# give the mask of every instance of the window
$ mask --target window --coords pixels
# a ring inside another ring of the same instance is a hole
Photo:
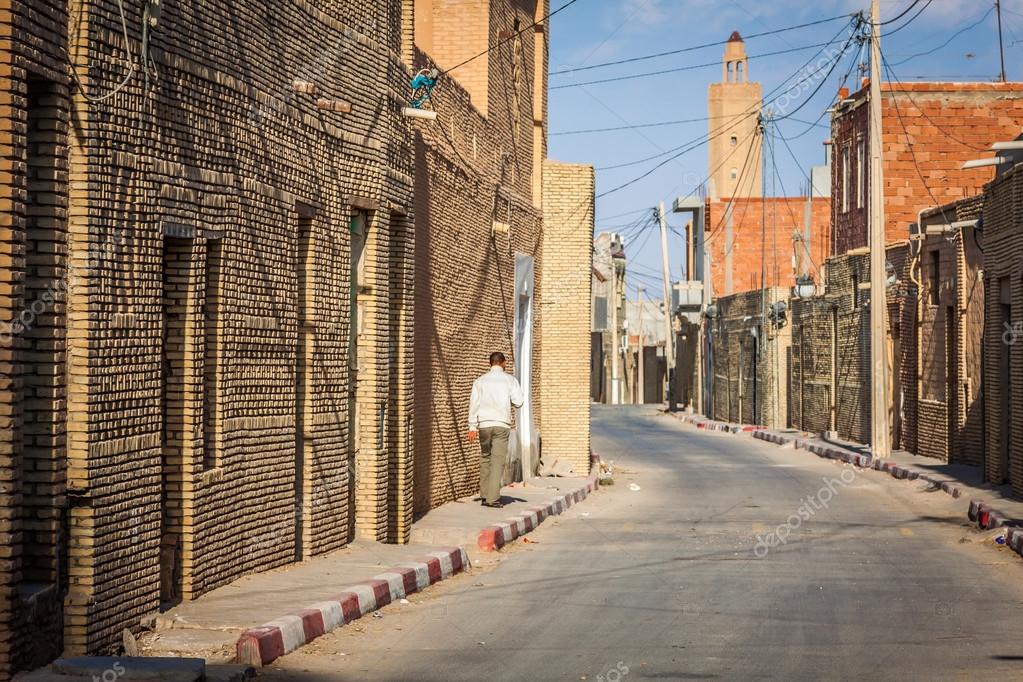
[[[938,305],[939,301],[940,283],[940,256],[939,251],[935,250],[930,252],[930,305]]]
[[[732,135],[730,138],[730,145],[734,147],[735,145],[736,147],[737,143],[738,139],[736,135]]]
[[[732,180],[736,180],[738,176],[738,172],[736,168],[732,168],[730,171],[730,177]]]
[[[849,147],[847,146],[842,148],[842,198],[841,209],[843,213],[849,212],[849,196],[850,174],[850,160]]]
[[[857,208],[863,208],[864,204],[864,198],[867,181],[867,177],[868,171],[865,154],[865,143],[862,138],[858,141],[857,148],[857,166],[859,181],[857,184],[857,190],[856,194],[857,198]]]

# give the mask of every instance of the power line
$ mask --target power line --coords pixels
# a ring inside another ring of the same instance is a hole
[[[913,10],[922,0],[912,0],[911,4],[902,12],[896,16],[886,21],[878,22],[879,27],[896,22]],[[926,8],[933,0],[927,0]]]
[[[882,52],[882,61],[889,78],[901,87],[900,92],[905,95],[921,114],[925,118],[933,125],[950,139],[969,149],[976,151],[986,151],[986,148],[975,146],[958,138],[931,118],[924,107],[920,106],[913,97],[909,89],[898,77]],[[898,112],[897,102],[895,108]],[[893,88],[893,100],[895,94]]]
[[[962,34],[977,27],[987,19],[994,10],[993,5],[980,19],[956,32],[943,43],[935,48],[922,52],[911,55],[893,64],[899,66],[919,57],[929,55],[942,49],[947,46],[956,38]]]
[[[603,196],[626,186],[647,176],[670,161],[687,152],[718,137],[726,131],[735,127],[741,120],[756,115],[761,108],[780,98],[782,94],[774,94],[782,90],[793,76],[797,75],[813,61],[816,56],[820,54],[820,49],[793,73],[784,79],[773,89],[768,94],[769,99],[757,103],[741,114],[736,115],[736,122],[731,125],[723,125],[696,139],[652,156],[641,159],[605,167],[599,167],[595,170],[609,170],[644,163],[674,153],[676,154],[652,169],[638,179],[597,196]],[[791,86],[793,88],[809,80],[819,73],[825,67],[822,66],[808,74]],[[836,63],[843,56],[851,41],[852,35],[835,59]],[[827,43],[832,44],[846,27],[842,27]],[[852,22],[858,27],[862,20],[858,15]]]
[[[758,138],[762,133],[762,128],[758,125],[754,130],[754,141],[749,146],[746,157],[739,175],[736,187],[740,188],[743,186],[747,171],[750,167],[749,163],[752,157],[755,148],[760,149],[756,143]],[[716,224],[704,238],[704,243],[709,244],[720,229],[738,197],[733,194],[729,199],[724,212]]]
[[[624,75],[582,82],[550,86],[549,90],[563,89],[643,78],[705,68],[712,67],[717,67],[721,65],[721,61],[717,60],[712,62],[671,68],[655,71]],[[827,46],[839,41],[835,41],[828,43],[821,43],[747,56],[751,58],[761,58],[782,55]]]
[[[929,7],[933,0],[927,0],[925,4],[917,11],[918,12],[900,26],[885,34],[886,37],[890,36],[904,29],[911,24]],[[914,3],[915,6],[920,0]],[[887,24],[891,22],[883,22]]]
[[[705,117],[667,121],[600,128],[550,132],[548,136],[566,136],[612,132],[644,128],[661,127],[701,122],[707,122],[712,120],[725,119],[732,119],[738,117],[735,115],[727,116]],[[791,118],[791,120],[808,125],[824,128],[829,127],[821,124],[795,118]]]
[[[934,206],[938,206],[942,216],[943,223],[947,224],[949,223],[942,204],[936,198],[928,186],[917,159],[914,147],[915,146],[903,120],[900,109],[897,104],[894,108],[901,128],[906,136],[906,145],[909,149],[914,167],[922,184]],[[889,76],[893,76],[888,63],[882,52],[881,57],[883,67],[889,74]]]
[[[723,40],[662,52],[579,67],[550,72],[552,76],[613,66],[647,60],[689,52],[716,46],[726,45],[730,40]],[[856,14],[844,14],[806,23],[748,35],[744,40],[752,39],[824,24],[841,19],[856,16]]]
[[[537,26],[580,0],[569,0],[565,4],[552,11],[524,28],[502,39],[484,51],[440,72],[439,75],[445,75],[477,59],[486,55],[524,33],[533,29]]]

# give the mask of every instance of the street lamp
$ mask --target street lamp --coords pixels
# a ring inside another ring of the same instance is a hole
[[[793,292],[796,297],[803,301],[811,299],[816,294],[816,287],[812,278],[808,275],[801,275],[796,279],[796,283],[793,289]]]

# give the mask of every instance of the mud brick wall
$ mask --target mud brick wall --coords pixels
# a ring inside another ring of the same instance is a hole
[[[155,72],[136,71],[116,94],[96,103],[75,91],[71,134],[70,257],[73,272],[68,307],[70,385],[68,452],[70,584],[65,604],[65,644],[69,652],[104,652],[164,600],[190,599],[242,575],[343,546],[357,532],[380,539],[407,537],[410,495],[411,409],[410,370],[393,366],[411,355],[411,298],[390,288],[410,285],[412,250],[412,131],[398,111],[407,94],[408,68],[401,60],[401,2],[344,2],[329,8],[298,0],[270,11],[263,2],[166,4],[150,39]],[[107,95],[127,76],[118,4],[104,0],[77,8],[72,47],[74,67],[90,97]],[[365,287],[353,292],[350,222],[356,210],[368,216]],[[139,55],[140,7],[126,4],[129,44]],[[355,403],[360,423],[358,455],[350,445],[351,386],[359,370]],[[351,355],[353,302],[365,313],[357,335],[358,358]],[[349,114],[317,107],[317,98],[351,102]],[[314,82],[317,94],[295,92],[295,80]]]
[[[793,336],[790,399],[793,427],[813,433],[834,429],[842,439],[869,444],[871,432],[871,371],[869,319],[870,291],[857,289],[861,283],[869,283],[869,254],[865,248],[827,259],[823,267],[825,287],[807,301],[794,301],[792,317]],[[916,441],[916,358],[915,289],[909,276],[910,252],[907,241],[887,246],[887,260],[895,269],[897,284],[887,290],[888,322],[888,357],[892,403],[890,407],[895,447],[914,451]]]
[[[790,416],[791,426],[800,430],[812,433],[820,433],[832,429],[832,404],[834,389],[834,308],[831,302],[821,295],[805,301],[794,299],[792,303],[792,361],[791,384],[789,388]]]
[[[918,454],[935,457],[951,462],[980,465],[983,459],[983,433],[981,421],[979,349],[983,324],[983,283],[978,276],[982,255],[976,233],[968,227],[952,237],[937,235],[927,237],[922,241],[918,278],[922,284],[920,307],[920,377]],[[984,196],[972,198],[928,212],[923,221],[925,226],[979,218]]]
[[[706,247],[711,257],[711,274],[714,294],[723,296],[761,288],[761,269],[766,264],[766,286],[791,287],[797,275],[803,272],[796,264],[804,264],[809,271],[821,265],[831,252],[831,201],[827,198],[812,198],[809,203],[805,197],[766,198],[707,200]],[[799,241],[794,240],[795,233],[801,237]]]
[[[589,469],[590,413],[589,388],[590,384],[591,300],[595,174],[592,166],[548,161],[543,165],[544,217],[543,249],[545,255],[542,274],[544,293],[543,301],[544,371],[540,378],[541,398],[545,411],[542,455],[546,464],[559,460],[571,463],[575,473],[587,473]]]
[[[444,78],[431,97],[437,121],[416,123],[415,180],[416,243],[415,250],[415,415],[414,504],[416,514],[478,490],[479,445],[466,443],[468,401],[473,380],[487,370],[490,351],[503,351],[515,366],[515,254],[525,254],[534,258],[532,395],[535,423],[542,433],[543,420],[539,380],[542,375],[543,263],[542,219],[533,195],[535,159],[534,134],[535,121],[547,122],[545,105],[534,111],[535,79],[545,77],[547,26],[540,25],[541,42],[527,32],[518,39],[505,40],[516,27],[530,26],[537,8],[531,3],[488,1],[487,45],[506,40],[464,76],[459,68]],[[488,103],[485,113],[475,105],[480,86],[471,80],[486,72]],[[435,19],[434,31],[457,25],[462,32],[472,27]],[[417,68],[431,64],[431,56],[420,50],[417,54]],[[455,3],[437,3],[435,12],[452,7]]]
[[[962,163],[975,158],[994,142],[1015,139],[1023,125],[1023,84],[1017,83],[884,83],[882,109],[886,235],[888,243],[909,237],[908,225],[917,221],[917,211],[936,203],[948,203],[979,194],[993,175],[990,168],[961,170]],[[864,177],[859,166],[857,149],[860,139],[866,142],[865,158],[870,159],[867,120],[869,87],[851,95],[851,102],[839,104],[832,119],[833,162],[832,193],[834,236],[832,255],[868,245],[867,220],[870,187],[864,188],[862,205],[857,201],[858,187]],[[844,179],[843,152],[847,148],[850,161],[849,211],[842,209]]]
[[[1023,172],[1018,165],[987,186],[984,194],[983,217],[984,326],[983,347],[984,358],[985,479],[994,483],[1010,483],[1015,494],[1023,496],[1023,366],[1023,345],[1017,335],[1010,332],[1023,317],[1023,283],[1020,279],[1022,252],[1019,231],[1020,217],[1023,213]]]
[[[716,299],[717,318],[710,322],[711,327],[714,374],[712,382],[714,418],[727,421],[764,425],[770,428],[786,427],[788,422],[788,387],[786,379],[791,341],[791,331],[788,324],[778,327],[768,320],[768,330],[762,355],[757,357],[756,344],[751,328],[761,334],[762,306],[762,291],[750,291]],[[789,289],[781,287],[772,287],[765,291],[768,306],[779,300],[787,301]]]
[[[68,12],[65,2],[8,2],[0,16],[0,34],[4,45],[0,79],[0,196],[3,208],[0,220],[0,679],[41,664],[60,652],[62,642],[61,602],[67,587],[66,487],[65,446],[66,440],[67,166],[69,87],[66,69]]]

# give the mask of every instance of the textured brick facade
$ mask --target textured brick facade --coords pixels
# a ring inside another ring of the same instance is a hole
[[[6,20],[32,48],[13,48],[14,69],[7,71],[9,220],[4,233],[4,323],[0,380],[7,426],[3,452],[10,474],[2,503],[8,550],[0,564],[0,673],[28,667],[61,652],[103,652],[160,605],[194,597],[240,576],[341,547],[357,532],[381,540],[407,537],[411,503],[411,411],[412,133],[398,110],[407,93],[408,67],[401,62],[403,6],[399,2],[346,3],[324,10],[302,0],[266,12],[262,3],[205,3],[198,12],[170,3],[147,35],[146,67],[141,60],[141,6],[126,5],[127,47],[117,2],[73,3],[70,41],[67,3],[35,3]],[[317,93],[296,92],[295,81],[312,82]],[[352,260],[355,241],[365,241],[360,263]],[[81,85],[70,86],[69,63]]]
[[[712,390],[713,394],[713,418],[728,421],[762,425],[771,428],[785,427],[788,423],[788,387],[786,379],[791,340],[791,328],[787,323],[779,325],[768,319],[764,326],[763,304],[769,307],[776,302],[789,300],[789,288],[773,287],[763,291],[751,291],[715,299],[717,314],[708,324],[713,360]],[[767,330],[765,338],[762,331],[765,325]],[[765,339],[761,345],[757,339]]]
[[[918,332],[920,353],[917,454],[939,458],[949,462],[980,466],[983,462],[983,404],[981,400],[981,344],[984,322],[984,283],[979,272],[982,266],[981,235],[970,227],[956,232],[926,236],[921,243],[917,278],[921,285]],[[980,218],[983,205],[983,194],[923,214],[924,227]]]
[[[575,167],[552,164],[547,198],[558,213],[546,245],[558,257],[544,272],[547,25],[519,32],[547,13],[547,2],[425,0],[433,26],[427,34],[412,0],[347,1],[327,7],[299,0],[269,9],[261,2],[165,4],[155,24],[140,5],[124,4],[127,45],[117,0],[78,3],[39,0],[0,15],[6,42],[0,139],[5,207],[0,239],[0,679],[64,653],[109,652],[143,616],[253,573],[340,548],[355,538],[407,542],[414,515],[477,489],[479,450],[464,441],[469,388],[494,349],[506,352],[531,398],[517,428],[521,446],[539,448],[542,393],[561,406],[551,432],[571,436],[574,448],[552,443],[583,470],[588,463],[588,367],[593,178]],[[432,95],[436,121],[403,118],[412,70],[435,63],[413,44],[421,37],[435,46],[446,66],[500,42],[502,47],[445,76]],[[548,307],[581,325],[556,351],[560,368],[574,355],[580,374],[544,374],[541,359],[545,279],[562,287]],[[480,17],[479,36],[455,20],[468,7]]]
[[[961,170],[962,162],[983,156],[993,142],[1015,139],[1023,125],[1023,84],[1017,83],[882,83],[882,115],[886,240],[890,242],[909,238],[908,226],[915,221],[921,208],[952,202],[980,193],[993,176],[990,168]],[[834,236],[831,253],[836,255],[868,244],[867,220],[869,200],[868,86],[837,105],[832,120],[832,197]]]
[[[995,483],[1010,483],[1015,495],[1023,495],[1023,344],[1018,333],[1023,315],[1023,282],[1020,277],[1023,267],[1023,250],[1019,230],[1023,207],[1023,167],[1018,165],[988,185],[985,192],[983,214],[984,332],[983,336],[985,439],[985,479]]]
[[[587,473],[589,468],[590,413],[589,389],[590,385],[591,299],[595,173],[592,166],[548,161],[544,163],[544,256],[542,274],[544,295],[543,302],[544,371],[541,378],[541,401],[544,407],[543,458],[546,464],[561,460],[572,464],[574,472]]]
[[[830,252],[830,201],[826,198],[784,197],[723,200],[709,199],[706,204],[706,247],[711,259],[712,290],[717,297],[759,289],[761,285],[761,271],[766,272],[766,286],[792,287],[797,275],[805,271],[815,275]]]
[[[871,441],[870,291],[859,286],[870,282],[869,254],[865,248],[826,260],[824,285],[812,299],[793,300],[790,403],[791,426],[810,432],[836,431],[841,438],[863,443]],[[887,261],[893,265],[897,283],[887,291],[888,319],[888,357],[892,403],[890,408],[895,447],[915,448],[916,410],[915,328],[915,289],[909,285],[909,244],[903,242],[887,247]]]
[[[437,122],[417,123],[415,131],[416,294],[415,360],[416,446],[414,462],[414,506],[416,514],[478,490],[479,447],[466,441],[468,402],[473,380],[487,369],[487,358],[492,351],[504,351],[520,381],[527,375],[534,432],[541,428],[540,390],[542,331],[542,217],[533,176],[545,155],[547,26],[544,21],[534,30],[515,37],[515,33],[546,14],[545,3],[521,3],[502,0],[467,2],[432,0],[433,38],[421,37],[421,24],[417,24],[417,44],[437,44],[438,30],[473,41],[473,25],[458,23],[464,11],[485,12],[487,32],[481,43],[492,45],[504,40],[502,46],[472,63],[473,70],[456,69],[433,93],[433,105],[440,115]],[[534,275],[526,291],[516,287],[516,273],[532,264]],[[527,324],[531,324],[531,348],[517,348],[518,342]],[[418,52],[417,67],[426,65],[432,56]],[[459,54],[444,53],[444,62],[453,67]],[[477,107],[481,93],[488,93],[486,112]],[[531,354],[528,364],[515,351]],[[476,81],[485,73],[486,86]]]

